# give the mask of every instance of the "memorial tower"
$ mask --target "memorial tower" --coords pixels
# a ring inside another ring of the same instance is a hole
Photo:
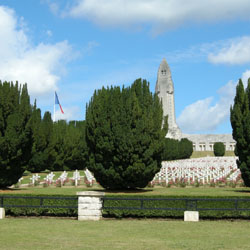
[[[157,79],[155,90],[155,94],[156,92],[158,96],[161,99],[163,107],[163,114],[164,116],[168,115],[168,132],[166,136],[167,137],[169,138],[180,139],[182,135],[181,131],[176,122],[175,112],[174,95],[174,88],[172,79],[170,69],[165,58],[164,58],[161,63],[158,70]]]

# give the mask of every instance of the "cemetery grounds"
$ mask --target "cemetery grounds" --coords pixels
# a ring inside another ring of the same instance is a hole
[[[250,249],[250,225],[249,220],[202,220],[198,222],[183,222],[183,220],[157,219],[105,219],[95,222],[90,221],[88,222],[78,221],[74,218],[24,217],[8,217],[0,221],[0,250],[23,249],[124,249]],[[54,173],[55,183],[49,183],[48,173],[40,173],[39,175],[42,182],[36,181],[34,175],[29,175],[22,178],[22,184],[7,190],[0,190],[0,194],[4,193],[19,194],[74,195],[79,191],[104,191],[101,187],[93,181],[90,182],[83,171],[78,171],[81,177],[75,186],[78,174],[69,171],[65,179],[65,172],[58,172]],[[183,186],[178,183],[170,186],[160,183],[156,183],[154,187],[148,187],[142,190],[119,192],[105,191],[107,193],[115,195],[139,195],[194,196],[201,196],[222,197],[229,196],[250,197],[250,188],[246,188],[239,185],[232,187],[224,182],[214,186],[203,184],[194,186],[190,185]]]

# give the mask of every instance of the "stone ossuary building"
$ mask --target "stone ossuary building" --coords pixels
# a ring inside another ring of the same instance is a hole
[[[231,134],[186,134],[182,133],[176,122],[175,112],[174,97],[174,88],[170,69],[165,59],[163,59],[160,65],[158,72],[156,85],[155,90],[159,97],[162,101],[163,107],[163,112],[164,116],[168,115],[168,124],[169,128],[166,137],[176,139],[187,138],[193,142],[193,147],[194,151],[213,151],[213,146],[215,142],[223,142],[225,146],[227,151],[233,151],[235,146],[235,142]]]

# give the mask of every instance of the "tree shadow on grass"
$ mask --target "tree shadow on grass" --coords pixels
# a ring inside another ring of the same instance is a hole
[[[250,195],[250,189],[248,190],[243,189],[239,190],[233,190],[233,192],[245,193],[249,193]],[[231,191],[232,191],[232,190],[231,189]]]
[[[17,191],[28,190],[24,188],[12,188],[8,187],[10,188],[0,188],[0,193],[10,192]]]
[[[231,189],[227,189],[224,191],[228,192],[243,193],[249,193],[250,195],[250,188],[245,188],[247,187],[243,188],[237,189],[239,188],[237,188],[233,190]]]
[[[123,189],[119,190],[103,189],[91,189],[91,191],[101,192],[110,193],[128,193],[126,194],[141,193],[151,192],[154,190],[152,189],[135,189],[121,190]]]

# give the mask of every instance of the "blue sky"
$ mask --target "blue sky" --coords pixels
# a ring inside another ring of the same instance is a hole
[[[65,114],[60,114],[60,110],[57,106],[57,119],[78,120],[85,120],[85,106],[90,99],[95,89],[110,85],[128,86],[137,78],[147,79],[150,83],[151,92],[154,92],[158,68],[164,56],[171,69],[175,90],[175,101],[177,122],[183,132],[188,133],[231,133],[231,127],[229,119],[229,110],[235,94],[235,87],[239,78],[243,78],[245,83],[250,75],[250,0],[131,0],[0,0],[0,7],[0,79],[28,84],[31,100],[37,99],[37,104],[43,112],[47,110],[53,113],[54,91],[56,90]]]

